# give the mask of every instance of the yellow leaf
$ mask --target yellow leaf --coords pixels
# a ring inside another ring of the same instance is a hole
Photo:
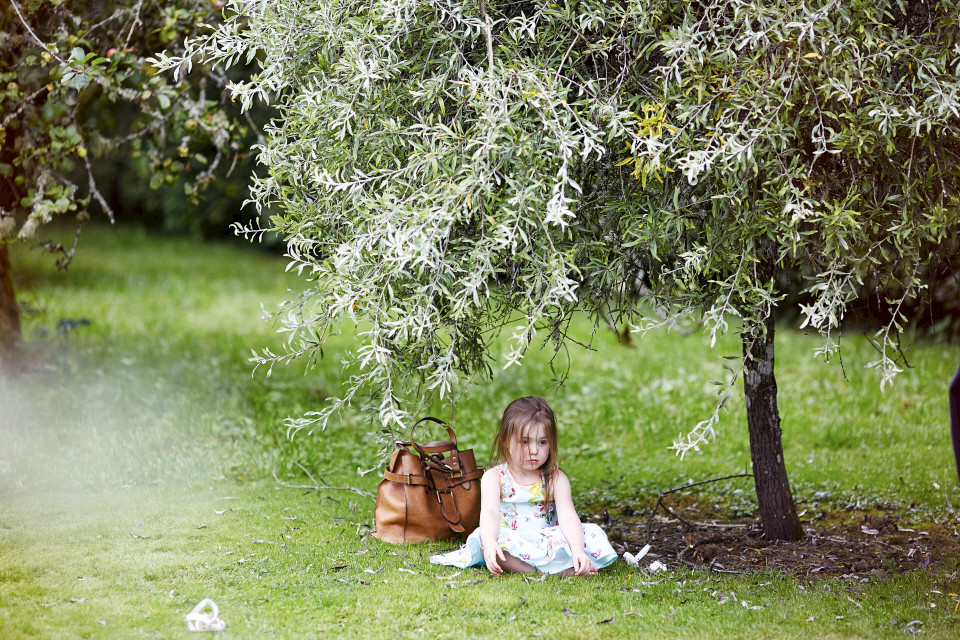
[[[818,54],[814,52],[811,52],[806,54],[802,57],[807,58],[822,59],[822,57]]]

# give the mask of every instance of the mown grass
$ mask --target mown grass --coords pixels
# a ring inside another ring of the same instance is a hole
[[[229,627],[224,637],[531,637],[579,638],[902,637],[909,621],[927,637],[956,638],[960,584],[955,563],[882,579],[800,581],[772,573],[737,578],[678,569],[650,577],[619,562],[593,580],[526,582],[520,575],[492,581],[483,570],[454,571],[428,564],[428,555],[451,544],[392,547],[368,537],[374,500],[350,491],[301,491],[280,486],[271,478],[273,467],[290,484],[312,484],[293,462],[298,461],[323,481],[374,492],[377,474],[359,477],[355,470],[373,465],[369,426],[358,415],[347,415],[324,433],[287,440],[281,419],[317,407],[344,376],[336,355],[351,344],[348,335],[330,345],[318,369],[278,368],[270,378],[250,374],[250,349],[282,344],[272,327],[260,320],[260,302],[270,309],[298,280],[283,271],[283,260],[230,244],[203,244],[121,228],[85,231],[78,259],[66,274],[54,274],[50,259],[19,246],[14,256],[20,293],[37,311],[25,320],[35,369],[21,379],[0,381],[0,638],[177,637],[188,633],[182,616],[204,597],[215,599]],[[666,449],[675,436],[712,412],[725,355],[740,353],[734,336],[709,351],[702,336],[650,334],[634,350],[618,346],[611,332],[592,332],[585,320],[576,327],[577,338],[594,343],[595,352],[571,351],[567,384],[557,389],[546,352],[533,351],[524,366],[497,372],[493,380],[466,390],[458,405],[435,408],[484,459],[501,408],[516,395],[546,394],[559,416],[563,466],[574,479],[575,498],[582,507],[651,506],[657,492],[685,482],[747,471],[749,456],[740,397],[730,402],[715,443],[682,461]],[[811,359],[817,339],[784,330],[778,334],[778,366],[786,459],[800,507],[811,516],[852,507],[891,509],[908,521],[958,525],[952,505],[959,501],[947,426],[946,386],[960,355],[953,346],[912,345],[909,368],[884,395],[863,364],[875,358],[864,338],[844,337],[844,368]],[[750,480],[730,480],[697,492],[735,512],[753,511]],[[92,321],[62,335],[55,329],[62,319]]]

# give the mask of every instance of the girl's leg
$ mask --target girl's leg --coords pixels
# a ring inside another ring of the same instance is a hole
[[[591,564],[590,568],[582,576],[589,577],[596,576],[599,570],[595,565]],[[566,569],[558,574],[562,577],[575,577],[576,575],[573,567],[569,567],[571,568]]]
[[[504,552],[504,560],[499,563],[503,570],[518,573],[531,573],[536,572],[536,569],[531,565],[525,562],[505,551]]]

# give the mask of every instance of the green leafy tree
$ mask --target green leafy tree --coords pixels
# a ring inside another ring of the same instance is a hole
[[[183,179],[185,194],[195,200],[200,189],[212,180],[215,171],[242,150],[239,143],[248,126],[229,115],[222,105],[227,77],[215,73],[197,74],[187,82],[173,83],[146,62],[148,55],[177,45],[220,12],[223,3],[206,0],[181,0],[171,3],[143,0],[9,0],[0,13],[0,287],[0,364],[12,368],[20,335],[19,311],[14,290],[8,244],[14,241],[35,242],[58,254],[58,267],[67,266],[77,245],[65,247],[43,240],[43,226],[57,218],[74,218],[79,232],[92,211],[100,210],[113,222],[115,215],[109,199],[98,187],[97,164],[111,162],[117,154],[138,156],[149,168],[149,187],[156,188]]]
[[[290,334],[289,351],[256,357],[265,366],[295,358],[317,359],[327,337],[354,321],[359,342],[344,393],[320,411],[290,421],[293,430],[318,428],[346,404],[365,397],[387,429],[404,423],[430,394],[448,395],[466,378],[491,371],[490,344],[505,326],[512,329],[505,365],[518,364],[536,337],[564,346],[574,312],[630,318],[637,310],[622,293],[642,280],[668,323],[691,317],[703,322],[711,338],[732,329],[742,337],[743,356],[714,414],[674,442],[681,454],[709,441],[734,383],[742,375],[759,507],[765,534],[777,540],[801,535],[783,459],[774,364],[774,322],[784,273],[799,274],[805,298],[800,327],[823,334],[822,357],[836,354],[838,325],[860,282],[878,282],[898,295],[889,301],[893,320],[876,334],[881,389],[900,370],[897,336],[902,329],[898,306],[922,293],[927,275],[956,267],[960,53],[957,2],[603,1],[281,0],[227,4],[237,14],[210,35],[188,42],[185,53],[159,56],[157,65],[185,74],[196,59],[227,65],[254,59],[262,70],[232,89],[243,105],[259,98],[274,100],[279,113],[259,154],[269,173],[253,187],[255,203],[281,211],[270,223],[287,240],[291,268],[305,274],[310,285],[281,315]]]

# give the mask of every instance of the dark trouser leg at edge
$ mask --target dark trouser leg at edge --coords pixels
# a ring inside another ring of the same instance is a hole
[[[958,479],[960,479],[960,368],[957,373],[952,382],[949,389],[949,400],[952,438],[958,475]]]

